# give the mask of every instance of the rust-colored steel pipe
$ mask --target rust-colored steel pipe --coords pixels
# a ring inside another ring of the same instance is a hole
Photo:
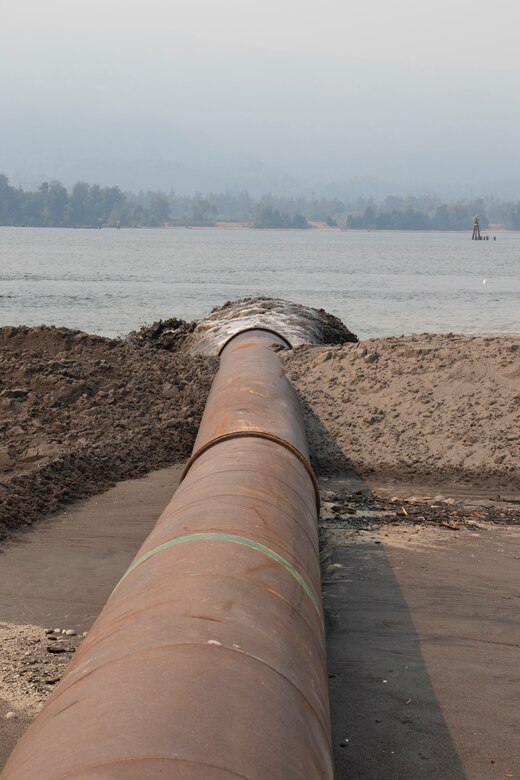
[[[310,468],[299,402],[272,347],[284,347],[284,340],[266,331],[251,331],[234,337],[223,351],[194,450],[180,487],[120,582],[69,667],[65,676],[9,759],[1,780],[237,780],[329,780],[333,778],[323,616],[321,604],[315,481]]]

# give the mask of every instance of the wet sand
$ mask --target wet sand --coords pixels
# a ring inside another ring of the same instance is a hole
[[[41,706],[42,698],[38,693],[48,676],[48,672],[39,661],[31,670],[38,683],[34,685],[19,684],[17,668],[35,639],[43,643],[45,639],[43,628],[73,629],[79,634],[88,630],[108,599],[110,594],[176,489],[180,479],[182,466],[173,466],[152,473],[140,479],[128,480],[101,494],[54,515],[12,538],[0,548],[0,634],[3,648],[0,659],[0,769],[4,764],[16,742]],[[17,714],[13,719],[5,719],[8,712]],[[46,696],[53,689],[46,686]]]
[[[75,629],[78,633],[88,630],[112,591],[178,486],[183,466],[177,465],[148,474],[145,478],[124,481],[108,491],[43,520],[30,530],[20,533],[0,548],[2,579],[0,586],[0,620],[40,625],[48,627],[64,626]]]
[[[354,540],[347,531],[337,536],[330,572],[324,583],[324,598],[329,616],[328,651],[334,746],[338,780],[393,780],[441,778],[445,780],[488,780],[520,775],[518,702],[520,697],[518,578],[520,566],[520,528],[484,526],[476,533],[457,534],[442,528],[399,526],[373,532],[359,532]]]
[[[457,531],[410,521],[388,525],[384,514],[357,508],[355,525],[342,503],[332,519],[323,511],[321,534],[325,553],[323,592],[328,624],[329,674],[337,780],[406,780],[465,780],[490,780],[520,773],[517,745],[519,726],[517,706],[520,693],[518,590],[520,559],[520,528],[483,523]],[[177,486],[181,467],[174,467],[121,483],[106,493],[74,505],[13,538],[1,552],[0,621],[46,627],[55,626],[87,630]],[[0,767],[35,712],[34,701],[19,701],[14,709],[11,690],[0,691]],[[5,721],[6,711],[17,709],[18,718]],[[346,482],[349,490],[359,485],[359,479]],[[35,629],[25,628],[20,636],[30,637]],[[339,495],[341,484],[337,479],[332,486]],[[329,480],[322,482],[325,492],[332,488]],[[20,655],[25,652],[24,642],[18,639]]]

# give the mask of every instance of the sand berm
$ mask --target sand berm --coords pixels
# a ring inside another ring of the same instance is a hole
[[[0,538],[75,500],[102,491],[117,482],[189,457],[218,360],[185,348],[196,325],[172,320],[145,328],[122,339],[110,339],[52,326],[0,328]],[[520,336],[477,337],[427,334],[354,342],[345,327],[336,340],[351,339],[344,344],[300,346],[281,355],[285,369],[300,395],[309,424],[309,434],[314,465],[321,475],[339,473],[347,467],[364,476],[439,481],[517,490],[520,486]]]

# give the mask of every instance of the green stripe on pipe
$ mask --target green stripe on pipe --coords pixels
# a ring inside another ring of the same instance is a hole
[[[147,552],[131,565],[116,586],[115,591],[128,575],[141,564],[156,554],[176,545],[194,541],[215,540],[225,541],[243,545],[259,551],[283,566],[300,585],[308,596],[313,604],[321,620],[322,620],[322,614],[319,602],[311,587],[300,573],[285,559],[277,553],[269,548],[259,543],[245,537],[219,532],[208,532],[206,533],[197,533],[180,537],[167,541]]]

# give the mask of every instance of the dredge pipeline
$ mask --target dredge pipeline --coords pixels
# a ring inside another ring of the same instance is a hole
[[[303,420],[297,396],[285,376],[275,350],[287,347],[286,338],[258,328],[234,336],[224,347],[193,452],[180,487],[115,590],[70,666],[59,686],[13,752],[1,780],[136,780],[162,778],[187,780],[332,780],[333,774],[317,529],[317,487],[309,462]]]

